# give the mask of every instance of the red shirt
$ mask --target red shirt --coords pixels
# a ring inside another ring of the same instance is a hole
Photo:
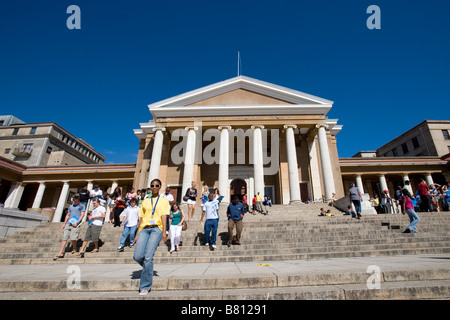
[[[252,200],[252,204],[257,204],[257,200],[255,196]]]
[[[424,183],[420,183],[417,187],[418,191],[419,189],[419,194],[422,195],[429,195],[428,188],[428,186]]]

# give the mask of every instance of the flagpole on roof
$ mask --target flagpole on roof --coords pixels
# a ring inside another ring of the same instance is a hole
[[[237,76],[240,76],[240,53],[238,50],[238,62],[237,60],[238,67],[237,65],[238,69],[237,67],[238,71]]]

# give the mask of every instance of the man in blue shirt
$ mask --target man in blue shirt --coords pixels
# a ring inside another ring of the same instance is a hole
[[[72,204],[68,209],[64,222],[62,226],[63,232],[63,240],[62,240],[59,253],[52,260],[56,260],[64,257],[65,247],[69,239],[72,244],[72,254],[76,252],[77,246],[77,241],[79,237],[80,231],[79,225],[82,221],[85,214],[85,206],[80,203],[80,199],[78,195],[75,195],[72,200],[74,200]]]
[[[214,194],[209,194],[208,199],[209,201],[203,204],[202,216],[200,221],[202,221],[206,214],[206,218],[204,226],[205,236],[205,244],[207,247],[210,243],[213,249],[216,249],[216,243],[218,224],[219,219],[218,212],[219,207],[218,205],[218,201],[214,199]]]
[[[235,244],[240,245],[240,240],[243,227],[244,206],[239,200],[239,196],[233,196],[233,202],[229,205],[227,209],[228,225],[228,242],[227,244],[229,248],[232,243],[233,235],[233,229],[236,225],[236,238],[233,242]]]

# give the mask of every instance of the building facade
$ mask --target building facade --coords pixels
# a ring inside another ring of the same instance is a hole
[[[339,158],[336,143],[336,136],[342,128],[337,119],[328,119],[327,114],[333,105],[332,101],[251,78],[239,76],[148,105],[153,120],[141,124],[134,132],[139,141],[138,162],[129,164],[103,164],[104,157],[90,149],[88,144],[72,135],[54,123],[32,124],[9,124],[0,128],[0,201],[5,207],[22,209],[52,207],[55,211],[53,222],[61,221],[64,208],[69,207],[71,196],[86,184],[91,191],[97,183],[104,192],[112,193],[118,186],[124,195],[130,188],[143,189],[148,187],[152,179],[159,178],[164,188],[168,187],[176,200],[182,203],[185,192],[194,181],[199,194],[205,185],[211,190],[218,188],[227,204],[234,195],[242,198],[245,193],[250,202],[254,194],[270,196],[274,204],[292,205],[304,203],[309,200],[325,202],[333,197],[345,199],[350,182],[355,182],[367,199],[388,189],[392,195],[398,185],[408,185],[414,193],[417,185],[423,177],[431,184],[436,182],[442,184],[450,181],[449,166],[450,154],[445,152],[449,141],[447,133],[450,121],[425,121],[375,151],[362,151],[350,158]],[[73,162],[54,161],[51,154],[61,150],[77,160]],[[30,162],[26,162],[19,153],[26,151],[20,146],[34,140],[31,154],[25,155]],[[402,144],[415,153],[390,154],[394,148],[405,150]],[[18,147],[16,155],[4,152],[8,147],[10,151]]]
[[[332,101],[243,76],[240,76],[149,105],[153,120],[143,124],[134,132],[140,141],[134,184],[139,188],[146,188],[153,178],[159,177],[165,186],[169,186],[176,199],[183,203],[182,197],[193,181],[198,186],[217,187],[224,198],[227,203],[233,195],[253,197],[257,193],[270,196],[273,202],[280,204],[298,203],[313,199],[317,201],[331,198],[333,193],[343,196],[344,192],[341,177],[335,135],[343,128],[333,119],[328,119],[326,115],[333,105]]]
[[[105,157],[97,151],[85,141],[76,137],[54,122],[40,123],[17,123],[17,121],[9,124],[0,126],[0,156],[26,166],[65,166],[89,164],[100,164],[104,163]]]
[[[425,120],[424,121],[382,146],[376,150],[377,157],[404,157],[425,156],[429,157],[434,156],[442,157],[450,152],[450,120]]]

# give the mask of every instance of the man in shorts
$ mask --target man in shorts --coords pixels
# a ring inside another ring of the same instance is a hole
[[[85,213],[85,209],[84,205],[80,203],[80,199],[79,196],[75,195],[72,200],[74,200],[72,204],[68,209],[62,228],[63,230],[63,241],[62,239],[60,250],[57,256],[52,259],[56,260],[64,257],[65,248],[68,240],[70,240],[72,244],[72,254],[76,252],[77,246],[77,241],[79,237],[80,232],[80,228],[78,228],[84,217]]]
[[[106,216],[106,211],[105,207],[101,206],[100,198],[94,198],[92,202],[94,209],[88,217],[88,227],[86,231],[86,235],[81,248],[77,255],[83,257],[87,246],[90,241],[94,242],[94,249],[90,252],[98,252],[99,244],[98,244],[101,231],[104,219]]]

